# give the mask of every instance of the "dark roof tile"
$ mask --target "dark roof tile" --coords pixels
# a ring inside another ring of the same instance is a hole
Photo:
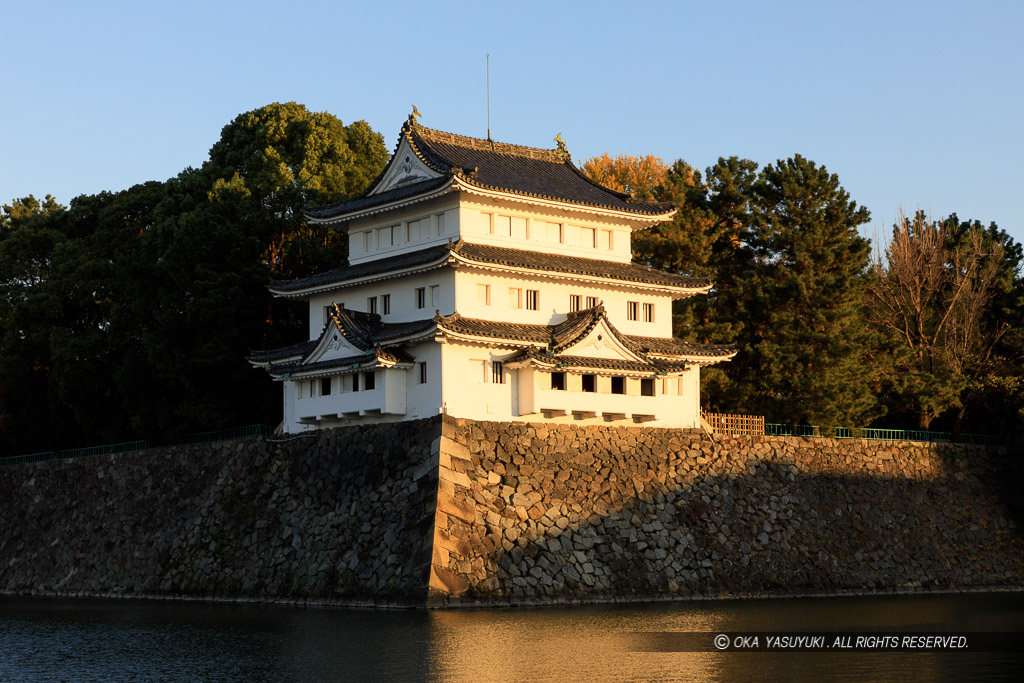
[[[271,291],[285,294],[323,286],[335,285],[350,281],[438,262],[447,257],[451,249],[450,245],[439,245],[417,251],[353,265],[346,265],[307,277],[288,280],[272,281],[270,287]]]
[[[477,244],[463,240],[386,258],[337,268],[310,277],[271,282],[270,291],[285,295],[310,289],[335,286],[369,277],[421,266],[442,265],[449,253],[469,261],[569,276],[591,276],[627,282],[688,289],[701,289],[711,285],[709,278],[681,276],[663,272],[630,262],[619,262],[562,255],[545,252]]]
[[[506,248],[461,241],[454,248],[455,252],[469,259],[495,264],[570,275],[582,275],[607,278],[617,280],[685,288],[703,288],[712,284],[708,278],[675,275],[630,262],[622,262],[594,259],[536,251]]]
[[[547,199],[650,216],[662,216],[672,211],[675,206],[665,203],[641,201],[596,183],[574,166],[568,151],[532,148],[469,137],[426,128],[417,123],[407,122],[402,126],[399,143],[403,138],[426,165],[442,175],[438,178],[393,189],[374,195],[370,194],[382,178],[384,173],[361,195],[353,199],[308,209],[305,213],[310,217],[327,220],[387,202],[426,193],[441,187],[456,175],[469,185],[536,198]]]

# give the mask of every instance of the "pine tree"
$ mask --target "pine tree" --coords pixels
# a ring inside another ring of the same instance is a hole
[[[799,155],[764,168],[752,188],[750,245],[754,263],[737,281],[738,297],[743,301],[745,324],[737,339],[740,350],[729,371],[735,391],[750,412],[766,414],[768,421],[853,426],[866,424],[881,412],[873,388],[878,382],[872,354],[874,335],[866,322],[862,302],[869,281],[870,243],[858,234],[858,227],[869,220],[869,211],[853,202],[834,174]]]

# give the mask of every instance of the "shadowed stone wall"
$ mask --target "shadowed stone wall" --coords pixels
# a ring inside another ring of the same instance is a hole
[[[250,439],[96,458],[0,467],[0,592],[68,595],[241,596],[260,599],[315,599],[328,601],[389,603],[422,600],[428,575],[435,503],[436,457],[441,418],[421,421],[326,431],[280,443]]]
[[[981,447],[798,438],[709,437],[698,431],[480,423],[446,419],[441,444],[439,501],[448,496],[448,514],[439,506],[433,558],[433,601],[439,603],[492,602],[533,602],[730,594],[868,592],[897,589],[1024,586],[1024,545],[997,493],[992,458],[1007,454]]]
[[[337,604],[418,605],[513,604],[776,593],[819,593],[1024,586],[1024,548],[996,492],[994,461],[1007,455],[985,448],[798,438],[711,438],[698,431],[477,422],[449,418],[338,429],[282,442],[252,439],[131,454],[0,468],[0,593],[300,600]]]

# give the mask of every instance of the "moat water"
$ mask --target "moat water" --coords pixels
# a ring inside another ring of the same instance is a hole
[[[696,632],[699,640],[722,632],[875,631],[1024,634],[1024,593],[997,594],[709,601],[575,607],[445,611],[437,612],[304,609],[271,606],[145,601],[0,598],[0,681],[313,681],[384,680],[492,681],[829,680],[903,680],[910,681],[1005,680],[1024,670],[1024,651],[867,652],[810,651],[806,652],[666,651],[653,634],[668,632]]]

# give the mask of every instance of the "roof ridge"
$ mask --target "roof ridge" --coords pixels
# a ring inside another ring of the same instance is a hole
[[[418,135],[429,142],[440,142],[473,149],[552,162],[561,164],[567,162],[572,166],[568,153],[558,149],[537,148],[462,135],[425,127],[418,123],[411,123],[407,121],[403,126],[406,131],[414,135]]]

